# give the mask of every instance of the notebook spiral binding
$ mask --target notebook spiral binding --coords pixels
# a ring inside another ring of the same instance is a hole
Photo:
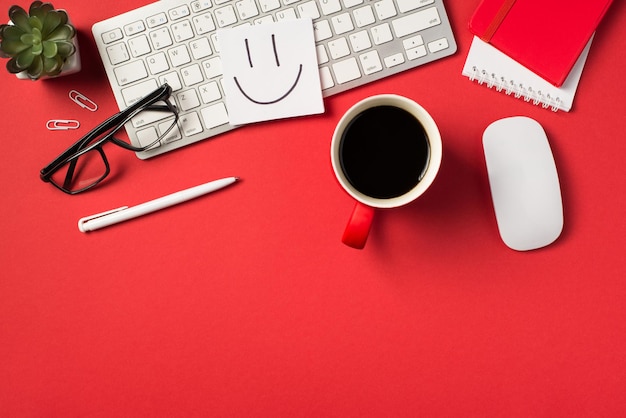
[[[472,66],[472,74],[468,77],[472,81],[476,81],[480,85],[484,85],[490,88],[494,88],[499,92],[503,92],[508,95],[512,95],[516,98],[521,98],[527,102],[531,102],[535,105],[540,105],[544,108],[549,108],[555,112],[559,110],[559,105],[562,100],[558,97],[553,97],[549,94],[544,94],[539,90],[535,90],[530,86],[527,87],[512,80],[507,81],[504,77],[497,77],[495,73],[488,74],[486,70],[481,70],[475,66]]]

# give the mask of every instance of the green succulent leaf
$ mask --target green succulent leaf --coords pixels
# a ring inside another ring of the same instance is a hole
[[[48,38],[57,28],[61,27],[67,23],[67,15],[65,12],[55,11],[51,11],[47,13],[43,22],[43,27],[42,32],[44,37]]]
[[[50,3],[46,2],[47,3],[44,3],[40,1],[35,1],[31,4],[31,8],[30,15],[34,14],[32,12],[36,10],[35,14],[36,13],[41,13],[44,15],[54,10],[54,6]]]
[[[19,68],[17,65],[17,57],[14,57],[7,61],[6,67],[8,72],[15,74],[24,71],[24,68]]]
[[[16,56],[15,65],[19,68],[23,70],[31,66],[35,60],[38,56],[29,49],[22,51],[22,52]]]
[[[41,30],[43,27],[43,23],[39,18],[32,16],[30,17],[29,18],[29,24],[31,27],[39,29],[41,32]]]
[[[31,65],[28,67],[27,72],[28,77],[35,80],[40,78],[42,74],[44,66],[43,65],[43,58],[40,56],[36,56],[33,61]]]
[[[33,33],[27,33],[23,34],[20,38],[20,41],[26,45],[27,45],[31,46],[36,44],[41,43],[41,38],[40,33],[36,33],[34,30]]]
[[[61,57],[58,56],[51,58],[44,57],[43,62],[43,73],[50,76],[58,75],[61,71],[65,61]]]
[[[64,41],[71,40],[75,35],[75,30],[72,26],[68,25],[64,25],[59,27],[47,36],[45,38],[46,40],[57,41]]]
[[[38,12],[42,11],[41,7],[43,4],[42,2],[37,0],[32,2],[29,8],[29,15],[33,16],[34,15],[39,16]]]
[[[75,46],[72,42],[66,41],[55,41],[55,43],[57,47],[58,55],[63,58],[67,58],[74,54],[76,50]]]
[[[30,31],[29,17],[25,10],[19,6],[15,5],[9,9],[9,17],[12,22],[21,29],[26,32]]]
[[[20,40],[12,40],[4,39],[0,45],[1,50],[5,53],[6,57],[12,57],[17,55],[29,47],[29,45],[25,44]]]
[[[22,29],[14,25],[3,25],[0,29],[0,38],[3,40],[19,40],[21,36],[25,33]]]
[[[48,58],[52,58],[56,56],[58,52],[58,47],[56,42],[52,41],[45,41],[42,43],[43,47],[43,53],[44,57]]]

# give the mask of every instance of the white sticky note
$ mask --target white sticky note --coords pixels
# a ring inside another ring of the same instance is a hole
[[[311,19],[297,19],[271,23],[223,29],[217,32],[223,70],[223,84],[230,123],[234,125],[306,115],[324,113],[324,107]]]

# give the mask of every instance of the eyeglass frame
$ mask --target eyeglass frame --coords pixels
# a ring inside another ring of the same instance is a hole
[[[97,185],[110,174],[110,165],[102,147],[109,142],[128,150],[136,152],[141,152],[152,148],[161,140],[168,135],[177,124],[179,119],[179,112],[175,105],[168,100],[172,92],[172,88],[166,83],[122,111],[108,118],[83,136],[40,171],[40,177],[42,181],[49,183],[65,193],[72,195],[78,194],[91,189]],[[171,126],[153,142],[145,146],[137,147],[123,140],[113,137],[127,123],[141,112],[146,110],[169,111],[175,115]],[[105,165],[105,172],[99,179],[87,186],[76,190],[71,190],[65,186],[72,180],[77,161],[79,157],[94,150],[98,151]],[[52,181],[52,176],[68,163],[68,171],[65,176],[64,187]],[[166,105],[156,105],[159,101],[163,101]],[[88,143],[101,136],[92,144]]]

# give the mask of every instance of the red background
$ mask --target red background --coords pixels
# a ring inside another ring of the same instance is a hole
[[[71,198],[39,180],[38,171],[92,126],[117,110],[90,33],[92,23],[141,5],[147,1],[95,2],[64,0],[54,4],[68,10],[79,31],[83,68],[80,74],[42,82],[20,81],[2,70],[0,174],[0,415],[8,417],[75,416],[333,416],[337,417],[390,416],[624,416],[626,412],[626,312],[624,130],[626,4],[616,0],[596,35],[571,113],[554,113],[476,85],[460,74],[472,38],[466,26],[479,1],[446,1],[459,49],[454,56],[325,100],[325,115],[252,125],[145,162],[112,146],[107,147],[114,176],[96,191]],[[399,93],[420,102],[439,124],[445,148],[441,171],[431,189],[413,205],[378,213],[366,248],[362,252],[343,246],[339,239],[354,203],[337,185],[328,160],[332,130],[343,112],[360,99],[379,93]],[[480,136],[490,122],[512,115],[527,115],[542,123],[550,140],[561,179],[566,225],[556,244],[522,254],[508,249],[499,238],[489,192]],[[127,204],[132,205],[217,178],[238,175],[243,181],[218,193],[94,233],[81,234],[75,225],[80,217]],[[96,101],[101,108],[94,114],[79,108],[66,97],[74,88]],[[79,131],[47,132],[44,122],[56,118],[80,120]]]

